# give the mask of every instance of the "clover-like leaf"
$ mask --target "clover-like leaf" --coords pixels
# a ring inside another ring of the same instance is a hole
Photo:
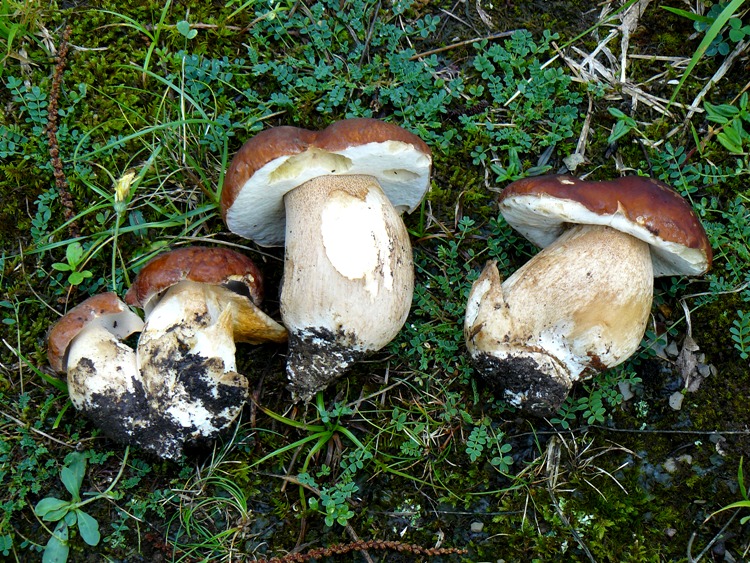
[[[182,20],[176,24],[177,31],[187,39],[193,39],[197,34],[197,29],[192,29],[188,21]]]

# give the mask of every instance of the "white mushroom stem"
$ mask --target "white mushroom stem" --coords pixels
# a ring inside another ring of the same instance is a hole
[[[78,333],[69,346],[67,358],[67,375],[69,396],[73,405],[86,414],[111,437],[124,443],[138,441],[151,426],[151,413],[146,400],[141,377],[137,364],[135,351],[119,340],[135,332],[140,332],[144,322],[132,311],[126,309],[118,314],[106,315],[93,320]]]
[[[142,374],[147,395],[154,411],[170,416],[177,426],[185,430],[188,439],[211,436],[232,421],[240,413],[247,390],[247,380],[236,372],[235,349],[232,312],[231,305],[218,297],[215,287],[189,281],[182,281],[167,290],[150,312],[138,344],[138,366]]]
[[[94,320],[84,327],[70,344],[67,360],[67,374],[69,395],[74,406],[78,409],[88,413],[94,410],[93,405],[104,395],[115,397],[133,393],[140,379],[134,350],[119,340],[141,330],[143,323],[135,313],[127,310],[119,314],[108,315]]]
[[[285,267],[281,299],[281,313],[283,321],[290,333],[287,369],[291,389],[296,398],[307,400],[338,376],[352,363],[366,354],[380,349],[393,339],[405,322],[411,304],[414,281],[412,250],[404,223],[373,177],[364,175],[322,176],[308,181],[285,195],[286,219]]]
[[[528,403],[553,404],[561,402],[573,382],[593,371],[614,366],[626,360],[639,346],[649,317],[653,291],[653,273],[649,244],[607,226],[571,226],[560,238],[539,253],[502,283],[495,264],[490,262],[472,288],[466,310],[465,331],[468,349],[485,377],[505,388],[506,397],[518,407]],[[543,396],[545,392],[558,396],[549,401]]]

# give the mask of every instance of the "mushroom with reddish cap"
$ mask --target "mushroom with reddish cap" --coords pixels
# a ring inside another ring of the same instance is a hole
[[[428,190],[431,165],[431,151],[421,139],[400,127],[379,120],[358,118],[340,121],[319,132],[293,127],[278,127],[264,131],[247,141],[234,157],[225,177],[221,199],[222,213],[230,230],[263,246],[286,246],[281,305],[282,320],[290,331],[287,370],[293,397],[308,400],[364,355],[382,348],[399,332],[408,314],[413,294],[413,259],[408,233],[399,214],[416,209]]]
[[[164,435],[160,453],[164,457],[176,457],[181,451],[183,443],[212,438],[234,421],[239,414],[247,397],[247,379],[236,371],[235,342],[285,342],[286,330],[258,308],[263,292],[261,275],[254,263],[243,255],[227,248],[186,247],[156,256],[142,268],[126,295],[126,303],[144,308],[147,317],[137,346],[137,362],[147,398],[153,411],[163,418]]]
[[[54,370],[67,373],[69,393],[75,407],[85,412],[108,435],[119,442],[139,446],[166,458],[179,458],[185,444],[213,438],[236,419],[247,397],[247,380],[236,372],[235,341],[254,343],[286,341],[286,330],[257,308],[263,293],[261,276],[255,264],[246,257],[229,249],[192,247],[175,250],[155,257],[143,267],[126,296],[127,303],[146,309],[146,324],[113,293],[95,295],[71,310],[54,325],[48,336],[48,358]],[[136,351],[120,341],[136,331],[141,333]]]
[[[574,382],[595,372],[618,365],[634,353],[642,340],[651,308],[654,276],[699,275],[711,268],[712,252],[705,232],[688,202],[661,181],[642,177],[626,177],[610,181],[586,181],[568,176],[547,176],[520,180],[509,185],[499,196],[500,212],[510,225],[543,250],[503,282],[493,261],[489,263],[472,287],[468,301],[464,328],[466,343],[476,367],[486,379],[499,385],[512,404],[532,413],[548,415],[557,411]]]
[[[72,309],[53,325],[48,335],[48,359],[51,366],[57,372],[67,374],[69,396],[74,406],[85,413],[113,439],[126,443],[137,441],[151,426],[151,413],[146,401],[134,350],[121,342],[127,337],[142,330],[143,321],[133,312],[113,293],[104,293],[90,297]]]

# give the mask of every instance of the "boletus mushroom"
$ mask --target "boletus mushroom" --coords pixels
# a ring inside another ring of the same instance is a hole
[[[248,140],[234,157],[226,173],[221,198],[223,216],[230,230],[263,246],[285,246],[284,276],[280,299],[282,321],[290,332],[287,365],[288,382],[294,398],[307,400],[330,383],[358,359],[385,346],[401,329],[411,306],[414,280],[413,259],[408,233],[399,214],[416,209],[429,187],[431,153],[424,141],[398,126],[377,120],[357,118],[336,122],[320,132],[285,126],[269,129]]]
[[[700,275],[711,267],[712,252],[705,232],[688,202],[664,183],[645,177],[625,177],[610,181],[585,181],[569,176],[545,176],[519,180],[506,187],[499,197],[499,210],[509,224],[542,250],[503,282],[493,261],[489,263],[473,285],[468,300],[464,329],[466,344],[477,369],[484,379],[501,388],[510,403],[530,413],[546,416],[556,412],[576,381],[623,362],[635,352],[643,337],[651,309],[654,276]]]
[[[113,293],[101,294],[90,298],[71,310],[54,325],[48,336],[48,358],[53,369],[67,374],[70,397],[75,407],[83,411],[110,437],[122,443],[139,446],[165,458],[179,458],[185,444],[204,442],[215,437],[237,418],[247,397],[247,380],[236,372],[235,341],[255,343],[286,341],[286,330],[258,309],[263,290],[259,269],[246,257],[229,249],[190,247],[158,255],[143,267],[126,296],[127,303],[145,309],[146,324]],[[136,331],[141,332],[136,351],[120,341]]]
[[[145,396],[134,350],[121,341],[142,330],[143,322],[115,293],[110,292],[92,296],[70,310],[53,325],[48,334],[48,359],[51,367],[58,373],[66,373],[69,396],[74,407],[83,412],[112,438],[123,443],[137,442],[151,428],[151,415]]]
[[[263,294],[262,276],[253,262],[244,255],[226,248],[186,247],[167,252],[153,258],[141,269],[125,297],[126,303],[145,309],[145,323],[137,346],[137,361],[147,398],[153,411],[163,418],[163,426],[171,429],[173,447],[165,452],[180,451],[182,443],[213,438],[237,418],[246,400],[248,383],[245,377],[237,372],[235,356],[235,342],[258,343],[287,341],[286,330],[258,308]]]

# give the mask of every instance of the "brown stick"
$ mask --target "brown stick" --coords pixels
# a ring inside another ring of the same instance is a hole
[[[59,155],[59,148],[57,139],[58,117],[58,104],[63,72],[65,67],[69,44],[68,42],[72,29],[69,25],[64,30],[61,44],[59,49],[51,87],[48,108],[48,119],[46,129],[49,146],[49,151],[55,182],[63,209],[65,222],[70,222],[69,229],[70,238],[77,238],[79,234],[78,226],[72,220],[75,215],[73,198],[66,178],[63,169],[62,161]]]

